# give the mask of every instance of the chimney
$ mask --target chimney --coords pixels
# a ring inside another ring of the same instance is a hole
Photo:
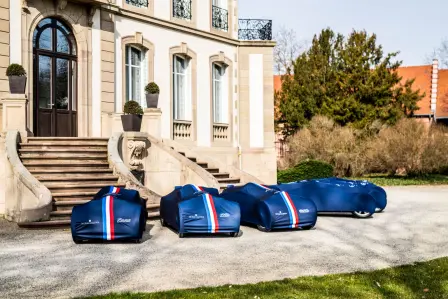
[[[438,84],[439,63],[437,59],[433,59],[432,69],[432,73],[431,92],[431,111],[435,118],[437,100]]]

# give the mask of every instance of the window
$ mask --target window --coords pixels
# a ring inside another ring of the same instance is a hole
[[[228,111],[227,87],[226,74],[226,67],[220,64],[214,63],[212,66],[212,77],[213,82],[212,86],[213,108],[213,119],[214,123],[221,124],[227,123],[228,121],[227,117]]]
[[[172,0],[173,2],[173,17],[186,20],[192,20],[192,0]]]
[[[212,22],[213,28],[224,31],[228,31],[228,4],[227,0],[213,0],[212,3]]]
[[[148,6],[148,0],[126,0],[126,4],[128,4],[141,8],[147,8]]]
[[[189,63],[189,59],[183,56],[175,55],[173,63],[173,89],[174,115],[174,119],[177,120],[191,121],[191,79]]]
[[[126,82],[126,101],[134,100],[138,102],[143,108],[146,108],[146,102],[143,97],[144,95],[144,82],[146,82],[146,76],[147,71],[145,71],[147,63],[145,63],[146,60],[145,53],[139,49],[133,46],[126,46],[125,51],[126,51],[125,56]]]

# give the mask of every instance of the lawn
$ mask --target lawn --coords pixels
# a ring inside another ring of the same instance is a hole
[[[431,174],[433,175],[417,176],[394,176],[376,175],[372,175],[360,178],[351,178],[354,179],[360,180],[364,179],[369,181],[380,186],[398,186],[421,185],[448,185],[448,175]]]
[[[215,299],[232,298],[249,298],[253,299],[276,298],[286,299],[291,298],[391,298],[448,298],[448,257],[427,262],[370,272],[336,275],[330,275],[319,277],[307,277],[239,286],[235,285],[210,288],[202,288],[187,290],[179,290],[166,292],[141,294],[114,294],[88,298],[115,299],[121,298],[130,299],[181,298],[185,299],[196,298],[211,298]]]

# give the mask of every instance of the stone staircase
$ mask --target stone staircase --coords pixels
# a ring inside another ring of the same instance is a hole
[[[206,162],[200,162],[197,157],[189,156],[191,155],[187,156],[184,152],[177,152],[180,154],[187,157],[190,160],[206,170],[208,172],[215,177],[220,184],[220,190],[218,191],[222,191],[227,188],[228,185],[242,185],[241,182],[240,178],[238,178],[230,177],[230,174],[225,172],[221,172],[219,168],[213,168],[208,166],[210,165]]]
[[[28,138],[27,143],[21,143],[19,147],[19,156],[27,170],[51,191],[53,199],[53,208],[50,221],[29,223],[20,225],[28,227],[66,226],[70,224],[71,211],[74,206],[88,202],[102,187],[110,185],[121,187],[126,187],[118,182],[118,177],[113,174],[113,170],[109,168],[107,147],[108,139],[100,138]],[[149,217],[157,217],[159,205],[148,207]]]

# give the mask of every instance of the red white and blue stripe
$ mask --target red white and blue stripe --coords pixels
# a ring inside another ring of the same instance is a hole
[[[253,183],[253,184],[263,188],[263,189],[268,190],[272,190],[272,189],[264,185],[256,183]]]
[[[109,195],[102,199],[102,203],[103,235],[103,239],[108,240],[114,240],[115,236],[114,221],[114,197]],[[109,193],[119,194],[120,188],[115,187],[111,187]]]
[[[203,187],[199,187],[195,185],[190,185],[196,190],[194,191],[200,192],[204,191]]]
[[[290,197],[290,195],[286,192],[281,192],[281,195],[287,207],[289,215],[290,223],[290,227],[293,228],[298,228],[299,220],[298,212],[295,206],[293,201]]]
[[[215,206],[213,198],[210,194],[203,194],[204,205],[205,205],[207,215],[208,227],[208,232],[211,233],[217,233],[219,230],[219,226],[218,217]]]

